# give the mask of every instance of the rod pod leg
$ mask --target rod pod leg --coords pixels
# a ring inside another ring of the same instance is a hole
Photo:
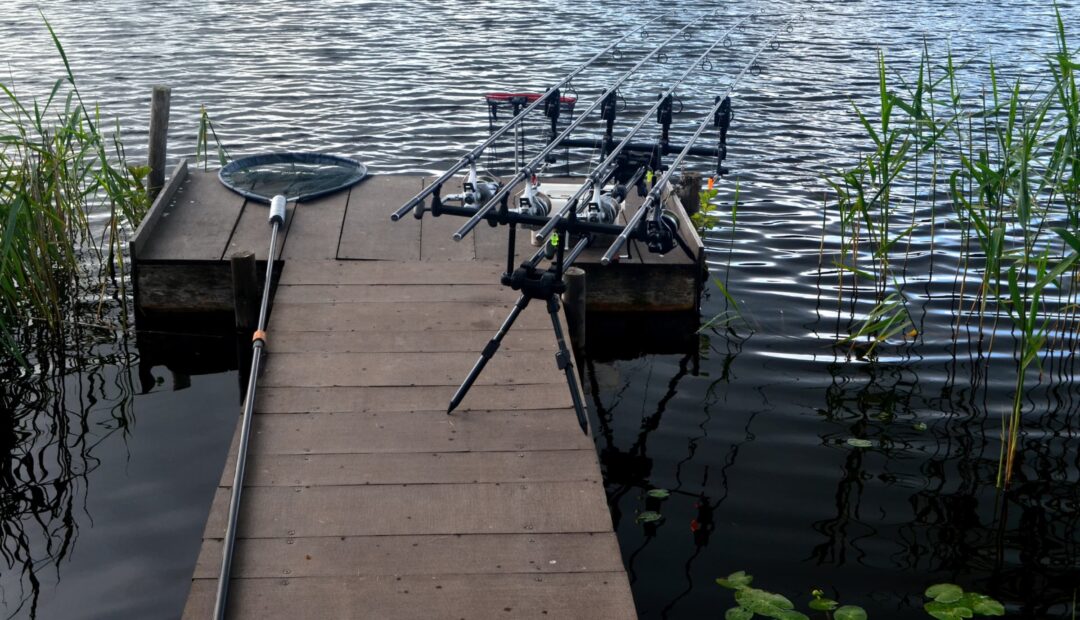
[[[531,299],[525,295],[521,295],[515,303],[514,307],[504,321],[497,332],[485,347],[468,375],[453,396],[447,410],[448,416],[458,406],[482,371],[486,364],[498,349],[502,340]]]
[[[583,433],[588,434],[588,422],[583,399],[577,381],[573,374],[574,367],[570,351],[568,350],[559,320],[559,304],[558,297],[553,295],[547,299],[548,312],[551,319],[558,347],[555,357],[559,369],[564,371],[571,396],[576,416]]]

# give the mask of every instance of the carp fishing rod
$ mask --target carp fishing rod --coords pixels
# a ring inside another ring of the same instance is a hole
[[[601,259],[601,265],[609,265],[619,251],[633,234],[640,234],[640,229],[646,215],[651,212],[653,220],[646,225],[657,228],[662,225],[661,221],[664,210],[661,195],[672,175],[677,171],[688,154],[692,145],[698,140],[707,127],[711,123],[725,131],[721,124],[725,115],[730,123],[730,95],[742,77],[754,67],[758,58],[775,40],[783,28],[791,23],[796,17],[792,16],[773,33],[758,49],[721,95],[716,96],[714,106],[705,116],[682,150],[661,177],[654,184],[641,206],[610,246]]]
[[[653,114],[657,113],[662,126],[662,133],[658,147],[668,143],[668,133],[671,122],[673,99],[676,88],[682,84],[697,67],[707,59],[712,52],[726,40],[730,34],[755,15],[748,15],[726,30],[699,56],[688,67],[668,88],[658,95],[656,103],[647,110],[617,145],[608,149],[607,157],[589,174],[587,179],[567,201],[560,211],[554,214],[548,222],[535,233],[535,240],[542,241],[551,234],[571,209],[577,209],[579,202],[589,190],[593,189],[593,196],[589,206],[596,204],[600,209],[602,201],[600,189],[615,172],[616,168],[613,164],[618,160],[622,153],[631,143],[633,137],[638,133]],[[649,164],[653,169],[658,166],[659,152],[654,148]],[[613,223],[615,218],[611,217],[609,223]]]
[[[229,509],[222,552],[222,560],[215,601],[214,620],[223,620],[226,611],[231,568],[245,469],[245,465],[252,423],[254,404],[263,349],[265,345],[269,297],[275,260],[278,233],[286,218],[287,198],[278,194],[270,201],[269,220],[271,227],[270,243],[257,326],[252,339],[252,362],[245,397],[238,451],[230,497]]]
[[[553,138],[536,157],[531,160],[505,184],[486,200],[466,222],[452,237],[456,241],[460,241],[479,224],[500,201],[505,199],[517,184],[532,177],[537,168],[559,145],[575,129],[587,119],[588,115],[598,107],[611,95],[637,72],[647,62],[662,51],[665,46],[700,20],[709,19],[722,9],[718,9],[694,19],[672,34],[652,50],[629,70],[623,74],[610,86],[558,135]]]
[[[524,120],[527,115],[541,105],[545,106],[545,113],[551,118],[553,133],[559,112],[560,98],[560,89],[568,84],[579,74],[631,36],[639,31],[644,33],[647,27],[660,20],[675,14],[679,9],[675,9],[630,30],[558,81],[543,94],[517,114],[510,120],[448,169],[430,185],[416,195],[391,215],[391,220],[396,221],[419,205],[464,167],[472,166],[474,170],[480,155],[500,138]]]
[[[502,201],[498,219],[509,223],[509,240],[507,254],[507,269],[502,278],[502,284],[520,292],[518,300],[452,397],[447,412],[451,413],[462,401],[517,319],[532,299],[543,299],[546,303],[558,346],[555,363],[565,374],[578,423],[584,433],[588,433],[588,420],[580,388],[573,374],[572,356],[567,349],[558,316],[560,296],[566,289],[562,273],[593,243],[595,232],[621,230],[601,262],[606,265],[633,233],[641,236],[640,225],[645,214],[652,210],[654,226],[664,226],[662,201],[654,207],[664,188],[707,127],[710,120],[721,130],[718,172],[726,152],[724,142],[731,118],[730,95],[737,83],[755,64],[757,59],[777,37],[783,28],[794,20],[793,15],[773,33],[751,58],[721,96],[716,96],[716,103],[661,178],[655,183],[632,221],[623,227],[578,221],[578,209],[568,209],[564,216],[550,218],[555,222],[550,242],[556,245],[555,255],[547,269],[540,271],[539,265],[548,254],[548,244],[537,251],[531,259],[514,268],[516,223],[542,222],[544,218],[509,213],[506,200]],[[580,235],[572,249],[566,251],[571,231]],[[448,213],[463,214],[472,210],[463,208],[447,208]],[[669,236],[677,237],[677,231],[669,230]],[[643,172],[642,167],[635,174],[635,178]],[[650,240],[649,247],[653,252],[654,246]]]

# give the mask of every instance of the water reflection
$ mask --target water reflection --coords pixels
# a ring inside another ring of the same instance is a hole
[[[970,387],[971,365],[986,369],[984,360],[847,365],[838,354],[823,377],[807,371],[819,363],[805,359],[790,378],[769,377],[760,364],[773,357],[755,355],[778,344],[767,334],[741,339],[715,332],[703,341],[702,374],[689,373],[689,357],[656,355],[625,361],[587,363],[586,376],[592,388],[597,442],[614,519],[642,617],[697,617],[729,602],[712,580],[735,570],[748,569],[764,585],[800,601],[811,587],[824,587],[842,600],[867,606],[873,617],[898,618],[921,613],[921,591],[934,582],[950,581],[1003,600],[1018,618],[1063,617],[1080,582],[1080,459],[1075,450],[1075,384],[1049,381],[1029,394],[1032,401],[1055,405],[1024,440],[1025,466],[1013,486],[1001,494],[995,489],[1002,408],[987,407],[1008,393],[1005,385]],[[634,517],[644,511],[659,511],[666,517],[660,523],[638,523]],[[646,495],[654,487],[672,491],[662,502]],[[945,379],[960,375],[962,389]],[[866,439],[868,447],[858,447],[852,439]]]
[[[116,435],[124,442],[133,422],[131,398],[135,391],[127,374],[110,372],[113,367],[126,367],[134,360],[125,338],[104,338],[76,324],[67,332],[48,334],[22,332],[23,344],[36,344],[33,373],[7,359],[0,370],[0,407],[4,422],[0,427],[0,488],[4,489],[0,506],[0,552],[7,568],[1,583],[7,614],[35,616],[41,594],[43,572],[59,572],[61,563],[74,552],[82,524],[86,525],[89,476],[102,463],[96,453],[99,445]]]

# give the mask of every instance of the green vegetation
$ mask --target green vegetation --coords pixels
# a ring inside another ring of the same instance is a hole
[[[743,571],[738,571],[725,578],[717,578],[716,583],[735,592],[736,606],[728,609],[725,615],[725,620],[749,620],[757,616],[782,620],[809,620],[810,616],[795,609],[794,603],[783,595],[752,587],[753,577]],[[924,604],[924,609],[929,616],[939,620],[957,620],[979,616],[1004,616],[1005,610],[1002,604],[988,596],[964,591],[961,587],[953,584],[943,583],[930,586],[925,592],[925,597],[931,599]],[[855,605],[842,605],[837,601],[825,597],[822,590],[814,589],[807,604],[809,609],[820,613],[820,617],[830,620],[867,620],[869,616],[863,608]]]
[[[973,97],[962,91],[959,67],[950,55],[939,68],[925,49],[915,82],[891,85],[884,57],[879,55],[879,114],[873,118],[856,106],[856,113],[874,148],[853,169],[841,172],[830,182],[836,193],[841,243],[836,260],[840,304],[848,304],[849,332],[840,338],[861,356],[871,356],[881,344],[920,341],[910,317],[907,276],[913,237],[929,238],[931,255],[939,236],[959,237],[961,244],[953,309],[954,344],[961,332],[975,333],[985,360],[1010,324],[1016,373],[1011,415],[1003,421],[998,487],[1008,485],[1014,471],[1024,408],[1023,393],[1029,369],[1039,367],[1048,352],[1075,348],[1080,211],[1080,102],[1075,73],[1080,67],[1068,48],[1064,23],[1057,13],[1057,52],[1047,59],[1045,76],[1030,90],[1019,80],[1005,90],[991,61],[987,89]],[[856,309],[868,290],[874,307],[860,314]]]
[[[53,29],[46,23],[66,71],[43,100],[22,98],[12,85],[0,84],[3,97],[0,101],[0,347],[15,358],[26,362],[17,336],[28,326],[39,326],[52,333],[65,323],[87,320],[88,315],[101,313],[101,304],[77,304],[80,278],[89,276],[92,282],[83,286],[103,290],[109,278],[123,272],[123,232],[136,226],[150,203],[142,183],[148,171],[144,166],[129,166],[117,130],[110,135],[103,132],[100,111],[85,105],[66,55]]]

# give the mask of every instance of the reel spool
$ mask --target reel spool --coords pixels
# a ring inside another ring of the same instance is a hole
[[[609,194],[602,194],[598,186],[594,186],[592,199],[584,208],[578,212],[578,218],[593,223],[614,224],[620,210],[620,205],[619,200]]]
[[[658,222],[651,218],[646,221],[646,244],[650,253],[665,254],[669,252],[675,247],[677,234],[680,224],[678,217],[674,214],[666,210],[661,213],[660,221]]]
[[[539,184],[537,177],[533,175],[526,184],[523,192],[519,199],[519,205],[516,211],[522,214],[540,217],[547,217],[552,209],[552,203],[550,197],[538,190]]]

